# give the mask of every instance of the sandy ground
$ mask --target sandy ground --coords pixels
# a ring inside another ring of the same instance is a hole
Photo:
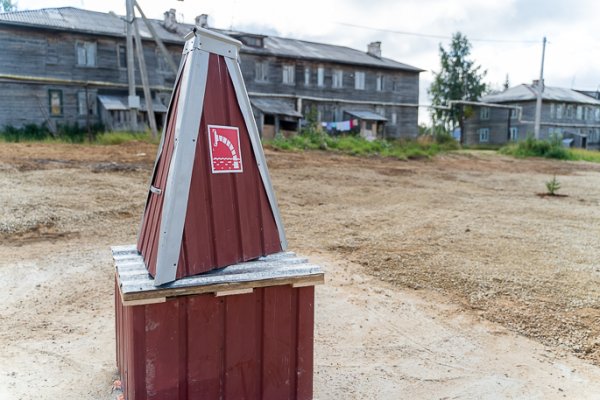
[[[269,151],[267,156],[292,250],[307,256],[327,269],[327,284],[316,290],[315,397],[319,399],[476,398],[555,398],[600,399],[600,267],[597,261],[600,221],[600,166],[591,164],[512,159],[484,152],[445,155],[432,160],[404,162],[376,159],[361,159],[321,153],[281,153]],[[91,146],[0,144],[0,272],[4,286],[0,298],[0,399],[114,398],[111,387],[117,373],[114,366],[113,271],[109,245],[134,243],[156,148],[149,145]],[[555,173],[566,197],[555,198],[538,196]]]

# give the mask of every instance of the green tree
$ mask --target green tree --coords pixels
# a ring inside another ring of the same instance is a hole
[[[441,68],[439,72],[434,72],[434,80],[429,89],[433,106],[443,107],[448,106],[451,100],[477,101],[487,89],[487,85],[483,81],[487,71],[481,71],[481,66],[477,66],[470,58],[471,46],[466,36],[457,31],[452,37],[449,50],[444,49],[440,43],[439,47]],[[464,137],[464,120],[474,113],[472,107],[461,104],[454,104],[448,109],[434,109],[432,117],[435,125],[444,125],[449,131],[458,124],[461,130],[461,144]]]
[[[12,2],[11,0],[0,0],[0,12],[7,12],[16,11],[17,9],[17,4]]]

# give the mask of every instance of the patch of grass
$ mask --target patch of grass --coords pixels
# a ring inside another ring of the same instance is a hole
[[[600,151],[595,150],[575,149],[570,149],[571,156],[576,160],[577,160],[600,163]]]
[[[379,140],[369,141],[359,136],[340,136],[332,137],[321,131],[315,130],[305,130],[300,134],[287,138],[280,137],[264,142],[266,146],[274,149],[291,151],[314,150],[321,150],[332,151],[357,156],[376,156],[396,158],[401,160],[421,158],[428,158],[441,152],[455,150],[459,147],[454,139],[445,137],[421,136],[417,139],[409,140]]]
[[[120,132],[104,132],[97,135],[93,143],[100,145],[119,145],[125,143],[135,142],[158,143],[159,138],[153,139],[150,132],[134,132],[122,131]]]
[[[526,140],[513,144],[502,147],[499,151],[502,154],[511,155],[519,158],[532,157],[539,157],[564,160],[570,160],[575,159],[572,153],[569,149],[563,147],[561,142],[559,139],[545,140],[537,140],[529,136]]]

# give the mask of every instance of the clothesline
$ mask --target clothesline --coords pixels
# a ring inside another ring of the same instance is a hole
[[[321,125],[328,131],[335,130],[343,132],[352,130],[355,127],[359,126],[359,119],[353,119],[351,120],[331,122],[322,122]]]

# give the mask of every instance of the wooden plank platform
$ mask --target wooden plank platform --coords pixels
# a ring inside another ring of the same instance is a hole
[[[154,280],[149,274],[145,266],[144,262],[135,245],[115,246],[111,247],[116,269],[116,275],[122,299],[124,305],[133,305],[148,304],[164,302],[167,298],[187,295],[212,293],[222,295],[229,293],[241,293],[256,288],[272,286],[291,285],[295,287],[310,286],[324,283],[324,272],[320,266],[310,264],[306,258],[298,257],[294,252],[283,252],[274,254],[251,261],[229,266],[198,275],[188,277],[160,286],[155,286]]]

